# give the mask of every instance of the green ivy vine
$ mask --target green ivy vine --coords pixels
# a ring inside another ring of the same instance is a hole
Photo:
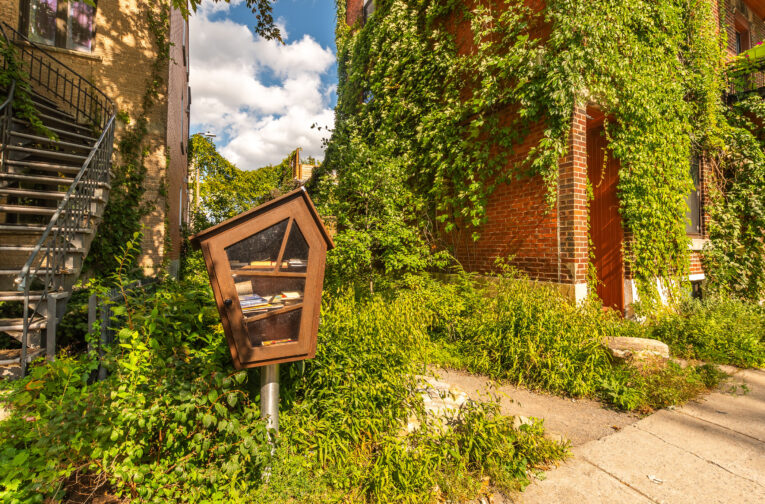
[[[33,92],[29,83],[29,75],[24,70],[16,49],[12,44],[7,44],[5,37],[0,37],[0,58],[4,63],[4,68],[0,69],[0,89],[10,92],[11,85],[15,82],[14,98],[11,104],[13,112],[16,117],[29,121],[33,130],[40,134],[52,139],[58,139],[58,135],[45,126],[40,119],[31,96]]]
[[[97,273],[114,271],[116,264],[116,259],[121,249],[141,227],[142,219],[148,215],[155,206],[155,201],[144,201],[147,157],[150,153],[147,137],[149,130],[149,116],[159,97],[165,84],[164,74],[170,61],[170,8],[168,2],[160,1],[155,7],[146,9],[148,31],[153,39],[156,50],[156,56],[152,63],[141,104],[141,108],[134,122],[124,110],[117,114],[117,119],[125,126],[117,142],[112,174],[110,197],[103,219],[86,261],[86,266]]]
[[[560,158],[566,154],[574,107],[595,104],[604,113],[611,152],[621,163],[618,193],[623,221],[632,236],[625,254],[642,296],[651,300],[657,294],[655,278],[686,278],[689,261],[685,198],[691,189],[690,162],[693,152],[707,152],[712,158],[725,150],[730,118],[722,99],[726,84],[724,46],[712,3],[708,0],[548,0],[540,12],[530,9],[523,0],[464,1],[453,0],[378,0],[375,12],[364,25],[346,26],[345,1],[337,1],[337,31],[339,82],[335,129],[328,145],[324,171],[335,171],[341,179],[348,160],[343,146],[361,141],[372,152],[394,159],[408,188],[425,204],[414,225],[431,233],[435,226],[444,231],[468,230],[476,240],[485,223],[488,199],[497,186],[526,176],[541,176],[548,189],[548,202],[555,203]],[[514,148],[528,135],[530,126],[542,121],[545,134],[526,157],[515,156]],[[543,43],[538,33],[541,27],[549,26],[549,35]]]

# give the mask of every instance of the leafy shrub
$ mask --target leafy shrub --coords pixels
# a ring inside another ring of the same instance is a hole
[[[574,305],[553,287],[531,283],[525,277],[511,273],[494,279],[488,284],[481,287],[467,277],[454,286],[441,288],[441,294],[434,295],[438,322],[433,329],[436,336],[454,343],[454,349],[468,370],[533,388],[576,396],[591,395],[596,392],[602,376],[609,373],[611,368],[610,358],[602,343],[604,337],[610,335],[617,320],[607,315],[603,315],[599,307],[591,304]]]
[[[63,499],[79,493],[112,494],[140,502],[229,502],[247,499],[257,502],[331,502],[343,500],[381,502],[429,502],[438,495],[457,498],[475,496],[480,476],[488,474],[503,488],[519,488],[527,483],[527,471],[563,457],[566,447],[543,439],[541,425],[513,429],[511,419],[499,415],[495,404],[469,404],[444,430],[429,422],[413,390],[414,374],[421,371],[434,315],[422,301],[424,293],[416,284],[393,295],[358,298],[348,290],[324,302],[316,359],[282,367],[281,431],[271,447],[264,422],[259,419],[258,396],[248,391],[248,381],[257,380],[257,372],[234,372],[209,288],[199,276],[180,283],[168,280],[150,293],[125,291],[125,300],[114,308],[119,343],[107,353],[106,364],[111,374],[104,382],[89,382],[97,364],[93,355],[63,356],[53,363],[32,367],[30,376],[12,384],[13,391],[5,397],[13,415],[0,426],[0,499],[4,502],[43,502],[45,498]],[[424,428],[408,436],[402,432],[411,413],[417,415]],[[262,476],[268,466],[271,476],[266,482]]]
[[[765,365],[765,308],[754,303],[726,297],[717,297],[701,300],[688,300],[681,304],[677,312],[671,311],[664,312],[649,322],[647,331],[650,337],[663,341],[669,345],[674,355],[723,364],[730,364],[742,367],[759,367]]]
[[[649,363],[640,370],[630,367],[618,367],[601,381],[599,396],[621,410],[648,412],[653,410],[682,404],[715,387],[728,376],[712,365],[690,366],[684,368],[673,362],[663,363]]]

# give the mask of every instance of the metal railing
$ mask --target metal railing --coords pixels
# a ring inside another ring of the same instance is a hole
[[[94,231],[98,192],[109,182],[115,123],[114,103],[89,81],[50,54],[42,47],[31,41],[3,22],[0,30],[6,43],[10,44],[6,29],[14,34],[18,64],[23,71],[33,92],[51,101],[75,118],[76,122],[100,132],[99,136],[16,279],[18,290],[24,292],[21,361],[22,375],[26,370],[26,364],[30,325],[38,320],[47,319],[49,335],[51,324],[55,324],[57,315],[55,307],[59,294],[70,288],[67,278],[74,272],[72,252],[78,247],[78,234]],[[13,101],[9,99],[4,110],[3,139],[7,140],[11,125]],[[42,292],[34,307],[30,307],[30,290],[33,284]],[[48,356],[55,352],[48,340]],[[8,61],[3,61],[3,68],[7,67]]]
[[[743,98],[751,94],[756,93],[765,96],[765,58],[755,59],[742,59],[740,57],[729,64],[727,75],[728,79],[728,101],[735,101]]]
[[[107,95],[84,77],[51,54],[45,47],[32,41],[3,21],[1,28],[4,38],[8,40],[7,33],[11,34],[20,65],[25,72],[30,84],[36,93],[56,103],[64,111],[73,116],[78,123],[92,127],[96,131],[104,130],[110,117],[114,115],[114,105]]]

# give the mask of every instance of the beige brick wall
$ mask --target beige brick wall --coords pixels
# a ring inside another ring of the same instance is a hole
[[[188,135],[188,116],[184,120],[182,129],[179,109],[182,94],[187,109],[187,59],[182,58],[183,31],[187,29],[180,15],[175,11],[171,17],[171,61],[162,76],[165,83],[149,116],[149,131],[144,143],[148,146],[145,201],[150,204],[151,212],[144,220],[145,231],[141,264],[148,274],[156,273],[166,253],[170,253],[168,259],[176,259],[180,248],[180,233],[178,223],[178,192],[185,188],[186,164],[185,146],[181,152],[180,141]],[[50,48],[54,56],[92,82],[114,101],[118,111],[126,112],[133,122],[140,114],[152,63],[156,60],[157,50],[147,22],[147,9],[157,9],[155,0],[99,0],[97,4],[95,36],[92,53],[82,53],[64,49]],[[20,21],[20,5],[28,0],[0,0],[0,19],[18,30]],[[169,224],[171,251],[165,251],[165,220],[166,206],[170,209]],[[169,202],[161,195],[164,183]],[[124,127],[118,122],[117,140]],[[167,155],[171,163],[167,167]]]

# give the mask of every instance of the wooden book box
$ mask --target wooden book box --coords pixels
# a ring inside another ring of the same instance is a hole
[[[191,238],[192,246],[202,249],[212,287],[235,367],[241,369],[312,358],[315,354],[326,254],[334,245],[306,191],[301,188],[200,232]]]

